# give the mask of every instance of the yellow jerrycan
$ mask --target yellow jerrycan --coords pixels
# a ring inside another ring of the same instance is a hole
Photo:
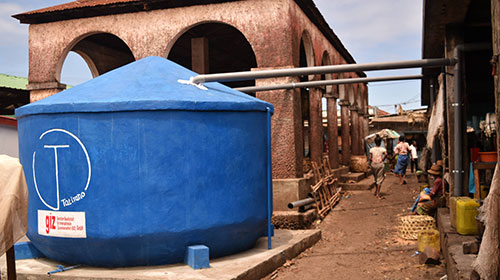
[[[438,251],[439,253],[440,249],[440,240],[439,233],[440,232],[435,229],[426,229],[428,230],[423,230],[418,233],[417,240],[418,251],[423,252],[426,247],[432,247]]]
[[[478,234],[478,229],[476,219],[475,219],[478,214],[478,208],[480,205],[477,201],[469,198],[470,199],[465,199],[457,200],[456,205],[456,229],[459,234],[464,235],[474,235]]]

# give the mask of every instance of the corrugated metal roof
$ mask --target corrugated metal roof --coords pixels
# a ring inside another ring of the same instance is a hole
[[[0,115],[0,125],[4,125],[16,127],[17,125],[17,118],[16,120],[15,116],[9,115]]]
[[[120,3],[141,2],[140,0],[78,0],[71,2],[62,4],[45,8],[35,10],[16,15],[14,17],[26,15],[30,15],[48,13],[58,11],[70,10],[80,8],[88,7],[103,6]]]
[[[68,19],[92,17],[103,15],[116,14],[171,8],[198,5],[202,5],[238,1],[241,0],[78,0],[75,1],[14,15],[13,17],[20,20],[21,23],[42,23],[58,21]]]
[[[0,87],[3,87],[15,89],[26,90],[26,86],[28,83],[28,79],[26,78],[8,75],[4,74],[0,74]]]

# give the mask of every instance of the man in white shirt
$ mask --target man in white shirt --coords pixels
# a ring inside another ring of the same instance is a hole
[[[411,170],[412,174],[415,166],[415,172],[417,171],[418,167],[418,157],[416,145],[416,141],[414,140],[413,139],[412,143],[409,148],[410,148],[411,164]]]

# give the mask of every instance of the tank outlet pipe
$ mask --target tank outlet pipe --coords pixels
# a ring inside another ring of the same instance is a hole
[[[312,198],[307,198],[305,199],[300,200],[292,202],[291,201],[288,205],[288,208],[291,209],[313,203],[316,201]]]
[[[252,92],[273,90],[286,89],[291,89],[309,87],[315,87],[331,85],[347,84],[388,81],[403,80],[422,79],[424,75],[407,75],[405,76],[390,76],[384,77],[362,78],[339,79],[331,80],[327,80],[313,81],[293,83],[276,85],[258,86],[247,87],[233,88],[236,90],[247,93]]]
[[[453,65],[456,61],[452,58],[436,58],[434,59],[429,59],[402,61],[356,64],[348,64],[321,66],[309,67],[304,67],[288,69],[279,69],[256,71],[248,71],[227,73],[211,74],[205,74],[196,76],[190,78],[189,82],[195,84],[201,84],[207,82],[221,82],[240,81],[279,77],[308,75],[334,73],[356,72],[363,71],[388,70],[395,69],[440,67],[446,65]]]
[[[307,196],[312,199],[314,199],[315,195],[319,200],[319,194],[315,192],[309,192]]]
[[[458,45],[454,48],[453,59],[457,61],[454,66],[454,93],[452,106],[454,109],[454,168],[452,171],[454,178],[454,196],[463,196],[463,180],[464,170],[462,162],[463,153],[462,140],[462,114],[463,108],[462,77],[463,71],[462,66],[463,62],[462,57],[463,52],[486,50],[491,49],[491,44],[485,43],[476,43],[472,44],[462,44]]]
[[[271,145],[271,110],[268,106],[266,109],[267,117],[267,214],[268,220],[267,227],[268,247],[269,251],[272,247],[272,242],[271,238],[273,229],[272,230],[273,225],[271,223],[272,212],[273,206],[272,204],[273,200],[272,179],[272,168]]]
[[[310,209],[315,207],[315,205],[313,204],[306,204],[308,205],[300,206],[298,210],[300,212],[305,212]]]
[[[48,277],[49,276],[55,273],[62,272],[73,269],[80,267],[81,267],[81,265],[77,265],[66,267],[65,267],[62,265],[57,265],[58,268],[55,270],[48,272],[47,273]]]

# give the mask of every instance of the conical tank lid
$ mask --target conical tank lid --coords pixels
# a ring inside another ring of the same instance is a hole
[[[16,117],[37,114],[66,113],[73,112],[102,112],[125,111],[162,110],[218,111],[266,111],[268,107],[272,112],[274,108],[271,104],[230,88],[217,82],[212,82],[203,84],[206,89],[202,89],[196,86],[179,82],[179,80],[186,80],[198,74],[162,57],[147,57],[111,71],[89,81],[46,98],[19,108],[15,110]]]

